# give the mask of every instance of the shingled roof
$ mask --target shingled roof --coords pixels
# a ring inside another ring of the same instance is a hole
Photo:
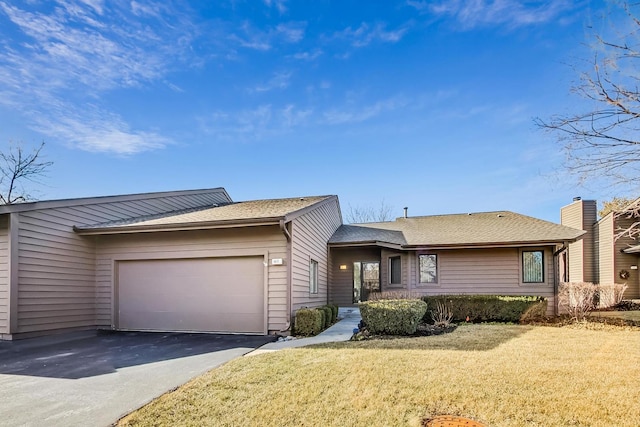
[[[387,243],[397,245],[406,245],[407,243],[402,232],[400,231],[391,230],[368,227],[364,225],[341,225],[332,236],[329,241],[329,243]]]
[[[336,245],[364,241],[378,240],[390,243],[399,243],[398,235],[394,234],[384,239],[385,235],[379,232],[383,230],[401,232],[405,242],[400,244],[404,247],[433,247],[466,246],[505,244],[523,244],[573,241],[585,233],[584,231],[542,220],[508,211],[427,216],[399,218],[394,221],[362,224],[341,227],[329,242]]]
[[[147,217],[142,217],[121,221],[115,221],[91,225],[73,227],[76,231],[85,234],[93,234],[181,228],[202,228],[208,226],[273,222],[283,219],[315,204],[337,196],[313,196],[292,198],[259,200],[238,202],[198,209],[194,209],[166,214]]]

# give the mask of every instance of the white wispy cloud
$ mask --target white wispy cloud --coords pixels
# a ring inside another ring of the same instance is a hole
[[[286,24],[281,24],[277,25],[276,29],[276,33],[281,36],[287,41],[291,43],[296,43],[302,40],[304,36],[305,31],[306,23],[288,23]]]
[[[450,0],[438,2],[423,0],[408,0],[406,4],[423,13],[452,16],[461,24],[463,29],[471,29],[479,26],[502,25],[509,27],[517,27],[548,22],[554,19],[560,14],[572,7],[572,2],[565,0],[535,1],[501,0]]]
[[[338,108],[333,108],[323,113],[323,122],[332,125],[338,125],[363,122],[393,111],[406,107],[409,102],[403,97],[398,96],[368,104],[355,106],[350,104],[344,107]]]
[[[0,0],[0,15],[4,15],[18,31],[9,33],[0,29],[0,103],[12,107],[31,119],[33,127],[49,137],[58,138],[86,150],[129,154],[163,146],[169,141],[149,131],[132,129],[121,117],[98,105],[100,97],[106,92],[117,89],[143,86],[151,82],[164,81],[163,77],[176,63],[187,56],[193,28],[181,9],[172,9],[169,3],[157,4],[140,0],[129,3],[107,3],[97,0],[60,0],[46,12],[26,5],[22,8]],[[76,108],[90,103],[92,108]]]
[[[302,109],[293,104],[276,107],[270,104],[265,104],[252,109],[248,109],[230,112],[226,111],[217,111],[199,121],[204,132],[222,140],[244,141],[248,140],[252,141],[261,140],[269,136],[278,135],[289,132],[295,128],[307,124],[313,113],[311,109]]]
[[[281,72],[279,73],[275,73],[272,78],[265,83],[257,86],[252,91],[263,92],[270,91],[274,89],[286,89],[289,85],[292,74],[291,72]]]
[[[259,29],[246,20],[237,30],[227,36],[227,39],[240,47],[261,51],[267,51],[271,49],[275,43],[283,42],[292,44],[300,42],[304,38],[306,22],[297,22],[281,23],[274,27],[267,29]]]
[[[273,7],[277,9],[281,14],[285,13],[287,10],[286,4],[286,0],[263,0],[265,5],[268,7]]]
[[[154,132],[132,130],[128,124],[119,116],[97,108],[93,111],[69,112],[60,113],[50,117],[43,115],[33,115],[32,119],[35,124],[35,129],[70,145],[92,152],[110,152],[125,155],[129,155],[163,147],[170,143],[170,140]]]
[[[347,93],[344,104],[331,107],[302,107],[292,103],[287,103],[277,106],[270,104],[264,104],[252,109],[244,109],[232,111],[218,110],[205,117],[199,119],[201,130],[205,133],[221,140],[230,141],[250,141],[254,142],[293,131],[312,131],[318,127],[337,126],[363,123],[384,118],[397,112],[414,106],[413,101],[402,95],[395,96],[384,99],[369,101],[361,101],[362,94]],[[329,82],[322,82],[321,87],[330,87]]]
[[[362,23],[358,28],[348,27],[333,34],[335,38],[347,40],[353,47],[364,47],[376,41],[390,43],[395,43],[401,40],[408,30],[408,26],[404,26],[393,30],[388,30],[385,24],[381,23],[377,23],[373,25],[366,23]]]
[[[319,49],[315,49],[317,50],[300,52],[292,55],[291,57],[298,60],[309,61],[313,61],[321,56],[324,52]]]

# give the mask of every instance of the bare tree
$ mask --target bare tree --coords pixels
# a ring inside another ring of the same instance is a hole
[[[369,205],[365,206],[355,206],[350,205],[346,214],[346,220],[349,224],[356,223],[379,222],[388,221],[392,219],[392,215],[393,207],[388,205],[383,198],[378,206],[373,206]]]
[[[554,115],[549,120],[536,119],[537,125],[555,134],[566,155],[565,169],[575,175],[581,184],[592,178],[604,179],[612,185],[629,184],[637,188],[640,176],[640,89],[638,85],[640,78],[640,20],[637,16],[639,5],[626,3],[617,4],[620,9],[613,9],[608,17],[618,17],[617,13],[622,12],[622,22],[616,22],[606,35],[595,33],[592,47],[593,57],[585,62],[590,66],[579,73],[579,82],[570,89],[587,100],[585,111],[563,115]]]
[[[25,190],[24,181],[29,181],[38,183],[38,179],[44,176],[46,169],[51,166],[53,162],[41,160],[41,152],[45,145],[44,142],[29,153],[25,152],[21,145],[14,145],[10,146],[7,152],[0,152],[0,204],[13,204],[27,201],[33,199]]]
[[[625,206],[614,211],[614,217],[616,220],[616,227],[614,237],[615,240],[625,237],[636,241],[640,236],[640,197]]]
[[[589,67],[579,72],[579,82],[571,88],[572,92],[587,100],[584,111],[554,115],[549,120],[536,119],[537,125],[555,134],[565,154],[565,170],[574,175],[582,185],[593,178],[614,188],[638,191],[640,187],[640,20],[640,7],[638,3],[621,2],[614,4],[607,17],[611,26],[593,34],[592,58],[585,62]],[[615,238],[628,237],[634,239],[640,237],[640,201],[634,199],[614,198],[611,205],[605,208],[613,210],[616,217],[624,226],[616,230]]]

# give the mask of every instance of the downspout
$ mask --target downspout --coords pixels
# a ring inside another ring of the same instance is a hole
[[[553,254],[553,258],[554,260],[553,264],[554,270],[554,304],[553,308],[554,316],[558,316],[559,310],[559,295],[558,297],[559,289],[559,261],[558,256],[567,249],[566,242],[565,242],[560,249],[556,250]]]
[[[286,313],[286,318],[287,320],[284,328],[279,331],[284,332],[291,330],[292,293],[291,285],[292,259],[292,237],[290,232],[284,219],[281,219],[279,223],[281,230],[285,236],[287,243],[287,249],[286,253],[287,258],[286,267],[287,271],[286,278],[287,306]]]

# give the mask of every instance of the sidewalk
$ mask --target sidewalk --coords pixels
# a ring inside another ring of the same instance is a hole
[[[268,352],[280,350],[287,348],[295,348],[315,344],[344,341],[348,341],[353,334],[353,329],[358,327],[361,318],[359,308],[355,307],[340,307],[338,316],[341,318],[338,322],[316,336],[291,340],[268,343],[257,349],[247,354],[246,356],[251,356]]]

